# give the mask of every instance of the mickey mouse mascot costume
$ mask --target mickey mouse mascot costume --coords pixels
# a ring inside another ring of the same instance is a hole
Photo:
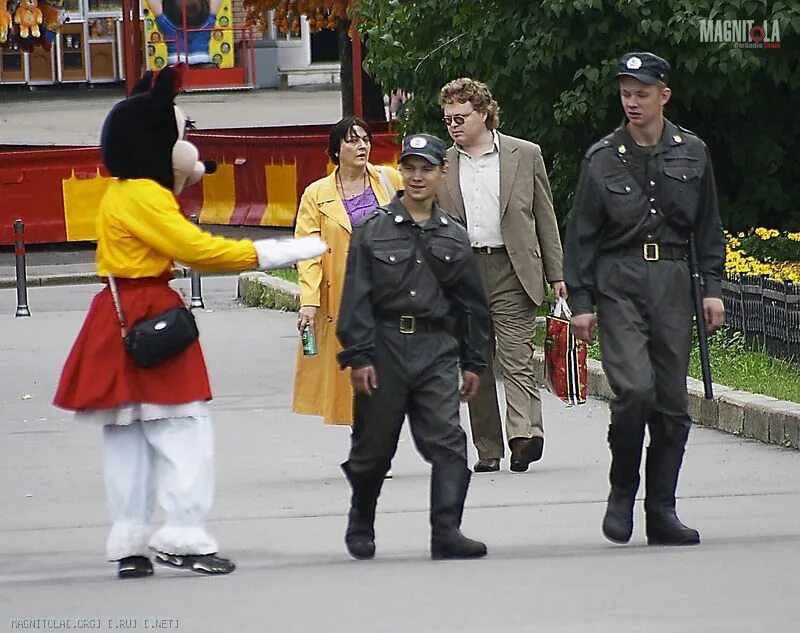
[[[57,406],[76,411],[76,418],[103,424],[104,471],[109,512],[113,525],[106,544],[108,560],[117,561],[119,578],[150,576],[153,572],[149,549],[159,564],[207,574],[226,574],[236,569],[233,562],[218,555],[217,542],[204,525],[212,504],[214,481],[214,448],[212,427],[207,403],[212,397],[201,347],[196,339],[183,350],[154,365],[142,366],[126,347],[125,330],[177,307],[185,307],[182,297],[169,286],[174,259],[204,271],[240,270],[275,267],[321,255],[327,246],[316,237],[293,240],[229,240],[206,233],[182,216],[176,197],[184,188],[199,181],[212,164],[199,162],[197,148],[183,139],[187,119],[173,101],[180,89],[183,65],[145,75],[130,97],[114,105],[101,130],[103,163],[114,178],[98,208],[96,266],[107,284],[93,300],[81,330],[65,364],[54,401]],[[148,527],[156,497],[165,513],[165,524],[150,537]]]

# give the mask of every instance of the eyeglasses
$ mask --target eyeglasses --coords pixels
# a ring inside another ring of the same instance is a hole
[[[458,125],[463,125],[465,121],[475,110],[473,110],[465,114],[446,115],[441,119],[447,127],[451,127],[453,124]]]

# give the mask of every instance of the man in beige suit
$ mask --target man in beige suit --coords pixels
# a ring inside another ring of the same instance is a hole
[[[486,84],[469,78],[459,78],[442,87],[440,98],[448,131],[455,143],[446,153],[450,169],[439,191],[439,206],[461,219],[467,228],[490,302],[494,334],[486,354],[488,368],[477,395],[469,404],[472,435],[479,459],[474,468],[475,472],[498,472],[504,453],[503,433],[493,370],[494,356],[500,361],[506,397],[506,433],[511,454],[510,470],[522,473],[543,455],[544,437],[539,390],[533,371],[533,335],[536,310],[546,296],[545,282],[552,284],[556,295],[566,297],[566,287],[562,279],[562,251],[549,182],[539,145],[497,132],[499,108]]]

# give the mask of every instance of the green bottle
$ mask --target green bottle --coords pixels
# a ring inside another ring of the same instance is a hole
[[[302,347],[304,356],[313,356],[317,354],[317,345],[314,330],[310,324],[306,324],[302,332],[301,338],[302,342]]]

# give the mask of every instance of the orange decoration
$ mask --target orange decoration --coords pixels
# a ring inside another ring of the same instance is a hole
[[[274,11],[273,22],[280,33],[286,34],[290,31],[295,34],[300,33],[300,15],[308,18],[310,30],[314,32],[325,29],[334,29],[339,21],[349,19],[348,13],[352,5],[352,0],[244,0],[244,6],[247,12],[246,23],[251,26],[262,31],[266,30],[268,11]]]

